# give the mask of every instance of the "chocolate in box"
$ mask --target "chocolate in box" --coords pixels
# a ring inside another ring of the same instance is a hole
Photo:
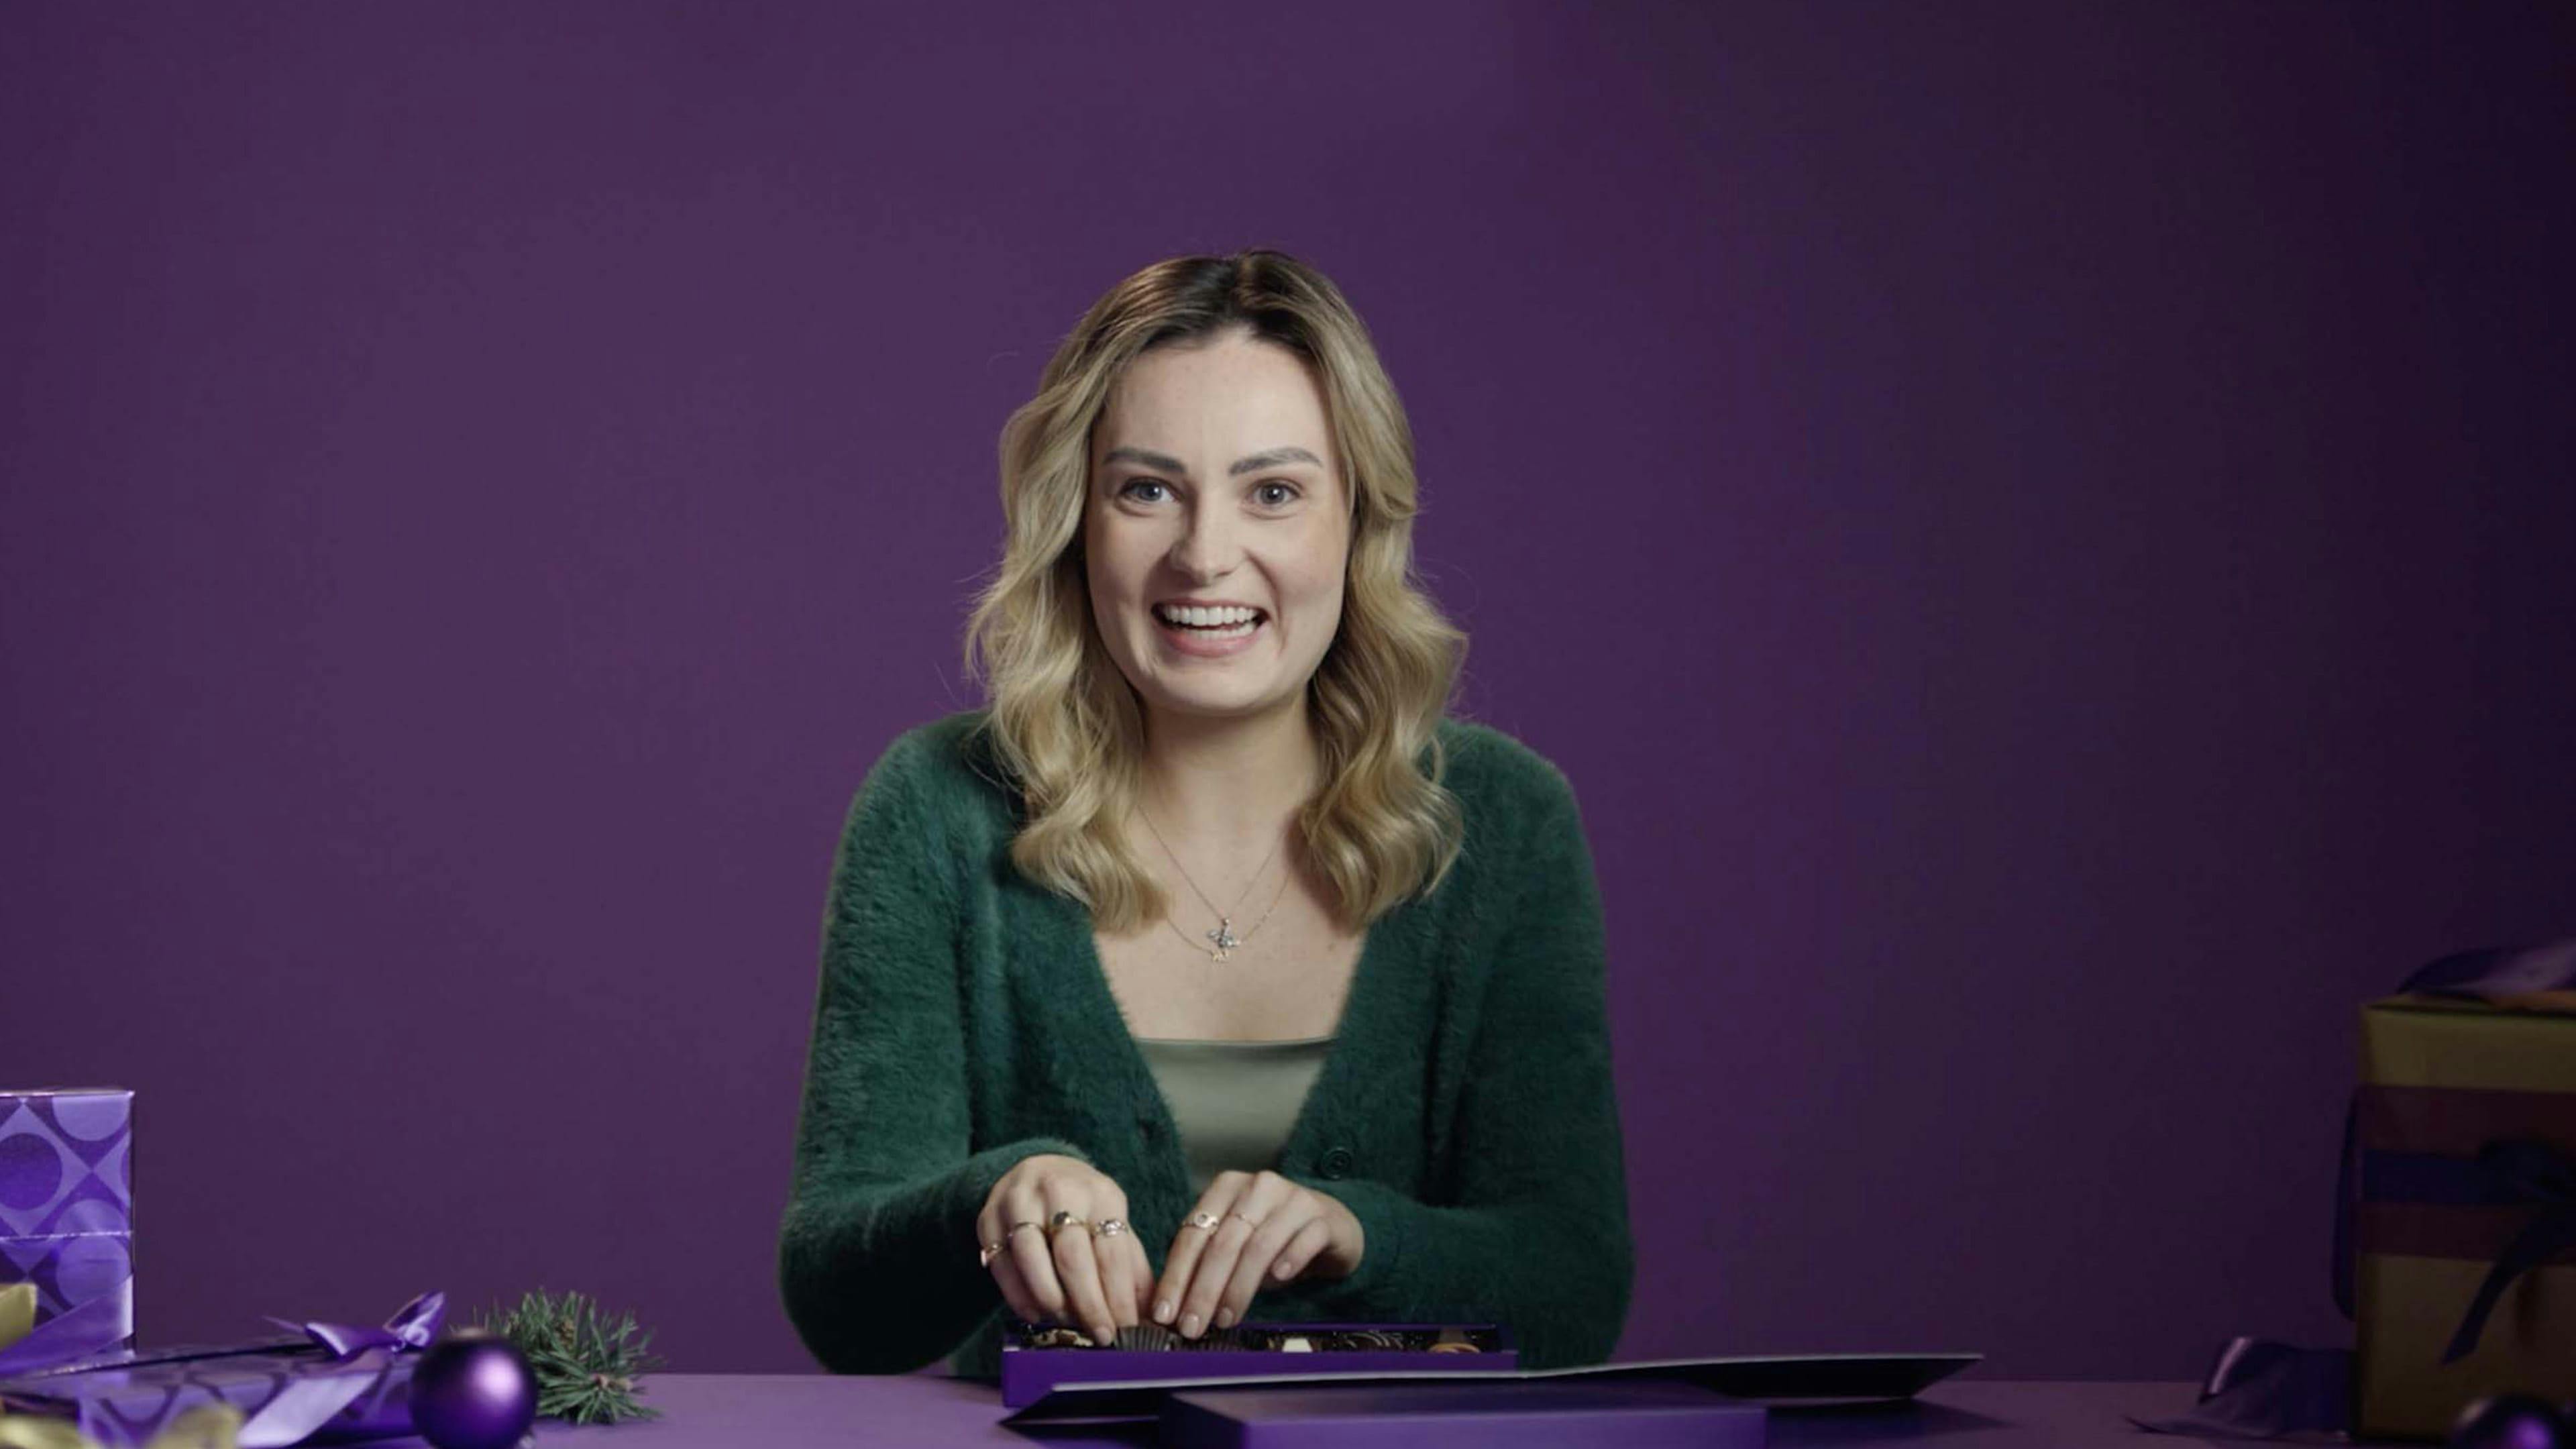
[[[1493,1325],[1280,1323],[1243,1323],[1193,1341],[1151,1324],[1122,1332],[1117,1346],[1091,1346],[1079,1330],[1064,1330],[1073,1346],[1046,1346],[1049,1330],[1015,1323],[1003,1335],[1000,1376],[1003,1404],[1014,1409],[1033,1404],[1060,1384],[1156,1382],[1187,1378],[1295,1377],[1430,1369],[1456,1372],[1506,1371],[1518,1368],[1518,1354],[1506,1329]]]

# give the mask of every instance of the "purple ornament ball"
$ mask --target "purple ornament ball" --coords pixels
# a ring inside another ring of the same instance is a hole
[[[2576,1431],[2549,1401],[2529,1395],[2504,1394],[2476,1400],[2463,1409],[2446,1442],[2448,1449],[2576,1449]]]
[[[534,1374],[521,1352],[503,1336],[463,1329],[440,1339],[422,1353],[409,1387],[409,1410],[415,1430],[437,1449],[509,1449],[524,1437],[534,1419],[538,1393]]]

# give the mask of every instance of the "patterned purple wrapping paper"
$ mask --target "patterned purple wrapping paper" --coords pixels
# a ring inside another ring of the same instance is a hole
[[[109,1446],[142,1445],[186,1410],[211,1402],[229,1403],[253,1421],[265,1410],[293,1407],[281,1401],[304,1387],[364,1378],[371,1380],[352,1402],[327,1418],[311,1437],[316,1442],[412,1434],[407,1392],[419,1355],[374,1351],[343,1361],[307,1339],[280,1339],[259,1344],[224,1347],[183,1347],[80,1363],[0,1382],[0,1399],[11,1411],[70,1419],[81,1432]]]
[[[29,1283],[35,1290],[34,1333],[16,1345],[0,1345],[0,1371],[20,1372],[43,1364],[127,1346],[133,1342],[133,1221],[131,1183],[132,1092],[124,1088],[0,1091],[0,1284]]]

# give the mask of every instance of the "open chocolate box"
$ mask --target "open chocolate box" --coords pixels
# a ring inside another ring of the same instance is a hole
[[[1062,1384],[1157,1382],[1203,1377],[1209,1379],[1418,1371],[1509,1371],[1518,1368],[1518,1354],[1507,1329],[1496,1325],[1279,1323],[1246,1323],[1186,1340],[1172,1329],[1150,1324],[1120,1330],[1111,1345],[1097,1345],[1079,1328],[1013,1323],[1006,1326],[1002,1345],[1000,1378],[1003,1404],[1014,1409],[1031,1404]]]

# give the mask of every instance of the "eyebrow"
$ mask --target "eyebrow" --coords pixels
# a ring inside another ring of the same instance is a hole
[[[1287,446],[1268,450],[1240,458],[1228,468],[1228,476],[1237,476],[1290,463],[1303,463],[1321,467],[1321,460],[1303,447]],[[1168,472],[1187,473],[1186,465],[1175,457],[1145,449],[1123,446],[1110,450],[1103,458],[1104,463],[1126,461]]]

